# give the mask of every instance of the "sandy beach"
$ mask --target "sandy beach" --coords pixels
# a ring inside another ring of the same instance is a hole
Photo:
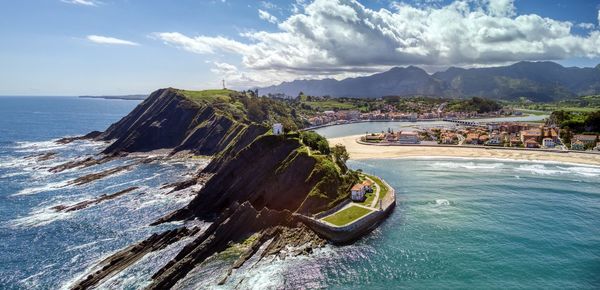
[[[344,145],[349,153],[351,159],[397,158],[416,157],[450,157],[504,159],[553,162],[576,163],[600,166],[600,154],[565,153],[537,151],[500,149],[491,147],[471,148],[473,147],[443,147],[421,146],[417,145],[411,146],[389,146],[367,145],[357,143],[356,141],[361,135],[327,139],[331,145],[340,144]]]

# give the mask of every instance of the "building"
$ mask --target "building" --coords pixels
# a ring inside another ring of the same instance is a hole
[[[363,201],[365,200],[365,196],[366,190],[364,185],[362,184],[355,184],[351,189],[351,199],[354,201]]]
[[[580,142],[579,140],[572,143],[571,144],[571,150],[585,151],[585,145],[581,140]]]
[[[362,184],[364,186],[365,190],[365,192],[373,192],[372,182],[369,180],[367,179],[363,181]]]
[[[378,134],[372,133],[374,134],[370,134],[366,136],[365,137],[365,141],[368,142],[379,142],[383,140],[384,140],[384,134]]]
[[[400,131],[399,142],[399,143],[404,144],[418,144],[419,142],[418,132],[406,131],[402,131],[401,133]]]
[[[523,144],[522,143],[521,139],[515,136],[511,136],[513,137],[510,137],[510,141],[509,142],[511,147],[519,147]]]
[[[280,123],[276,123],[274,124],[273,125],[273,135],[279,135],[283,134],[283,125]]]
[[[490,137],[488,141],[487,140],[487,145],[494,146],[501,146],[503,143],[500,135],[498,134],[493,133]]]
[[[476,145],[480,144],[480,139],[478,138],[481,136],[477,133],[468,133],[467,135],[464,143],[469,144]]]
[[[574,142],[579,141],[580,141],[586,146],[590,147],[595,145],[596,144],[597,136],[595,135],[574,135],[572,139]]]
[[[552,137],[547,137],[543,139],[542,143],[543,147],[548,148],[553,148],[557,145],[556,144]]]
[[[539,148],[540,146],[540,145],[535,139],[531,138],[532,139],[527,139],[524,143],[525,147],[528,148]]]
[[[536,141],[536,142],[540,142],[541,140],[542,133],[540,129],[533,129],[529,130],[525,130],[520,132],[521,140],[521,142],[525,143],[528,140],[532,139]]]

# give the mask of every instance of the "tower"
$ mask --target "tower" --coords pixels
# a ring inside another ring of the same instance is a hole
[[[226,89],[225,82],[224,78],[222,81],[222,86],[224,90]]]

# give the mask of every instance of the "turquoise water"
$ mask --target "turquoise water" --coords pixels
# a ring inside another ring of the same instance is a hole
[[[432,127],[440,125],[449,126],[455,125],[455,123],[440,121],[426,121],[412,122],[388,121],[386,122],[365,122],[348,124],[325,127],[315,130],[320,134],[329,138],[341,137],[369,133],[385,131],[389,128],[395,130],[403,129],[404,130],[414,130],[414,128],[423,127]],[[482,123],[491,122],[513,122],[538,121],[549,117],[545,115],[530,115],[528,116],[518,116],[489,119],[480,119],[474,120]]]
[[[328,248],[316,255],[283,265],[283,284],[294,289],[306,285],[317,288],[346,289],[442,289],[502,289],[511,288],[534,289],[592,289],[600,286],[600,168],[566,165],[484,160],[434,159],[394,159],[386,160],[350,161],[350,166],[381,176],[396,189],[398,205],[391,217],[370,235],[351,246]]]
[[[393,214],[379,228],[353,245],[340,247],[328,246],[311,255],[284,259],[265,259],[245,265],[244,271],[235,272],[230,280],[235,282],[219,288],[214,281],[229,267],[221,263],[193,272],[203,274],[186,278],[190,289],[218,288],[261,289],[302,288],[354,289],[441,288],[465,289],[548,288],[599,289],[600,282],[600,168],[577,165],[487,160],[447,159],[389,159],[385,160],[349,161],[349,166],[382,176],[396,189],[398,203]],[[101,258],[127,245],[171,226],[148,227],[149,222],[185,204],[193,197],[188,193],[169,195],[159,188],[161,184],[179,179],[203,165],[171,162],[140,165],[133,170],[80,187],[61,187],[65,182],[81,175],[124,164],[131,160],[120,160],[88,169],[49,174],[46,168],[77,156],[96,153],[107,145],[90,141],[58,146],[52,140],[67,135],[79,135],[94,130],[102,130],[129,112],[138,102],[132,101],[62,98],[0,98],[0,289],[55,289],[67,286]],[[102,286],[106,289],[137,289],[147,283],[151,274],[171,259],[184,244],[183,242],[151,255]],[[141,189],[111,201],[69,214],[58,214],[49,210],[53,205],[74,203],[134,185]],[[331,136],[359,134],[374,123],[323,128],[319,132]],[[50,151],[59,152],[58,159],[44,162],[25,161],[22,157]]]

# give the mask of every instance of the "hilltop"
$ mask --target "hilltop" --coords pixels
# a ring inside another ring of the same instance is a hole
[[[359,174],[346,167],[347,154],[342,146],[331,150],[326,139],[313,132],[293,132],[292,128],[285,129],[286,134],[274,135],[270,126],[274,122],[281,122],[291,126],[302,125],[302,120],[290,112],[292,108],[285,102],[229,90],[187,91],[168,88],[154,92],[128,115],[102,132],[92,132],[87,136],[98,140],[115,140],[103,153],[108,156],[125,155],[129,153],[165,149],[174,153],[185,150],[195,154],[212,155],[211,162],[191,178],[169,185],[175,191],[202,185],[189,205],[156,221],[153,226],[167,222],[199,219],[211,222],[210,227],[197,236],[200,228],[185,226],[158,234],[120,251],[100,262],[100,270],[88,275],[76,284],[75,289],[90,288],[134,263],[147,253],[167,246],[185,238],[192,238],[191,242],[170,262],[154,274],[150,289],[163,289],[171,287],[195,267],[214,254],[226,251],[232,245],[252,241],[248,252],[242,254],[232,267],[243,264],[264,243],[270,241],[268,253],[277,254],[289,246],[303,253],[326,242],[314,233],[297,215],[308,216],[333,208],[348,198],[351,187],[359,181]],[[255,114],[258,108],[262,114]]]
[[[600,94],[600,68],[590,68],[566,67],[553,62],[528,62],[524,61],[507,66],[468,69],[451,67],[444,71],[430,74],[420,68],[412,66],[403,68],[399,67],[392,68],[388,71],[363,77],[351,78],[338,81],[333,79],[313,80],[297,80],[259,89],[260,94],[281,94],[289,96],[297,96],[300,91],[308,95],[342,97],[357,97],[374,98],[391,95],[404,96],[412,96],[416,95],[446,97],[472,97],[476,96],[508,100],[514,100],[524,97],[534,101],[548,101],[564,99],[582,95]]]

